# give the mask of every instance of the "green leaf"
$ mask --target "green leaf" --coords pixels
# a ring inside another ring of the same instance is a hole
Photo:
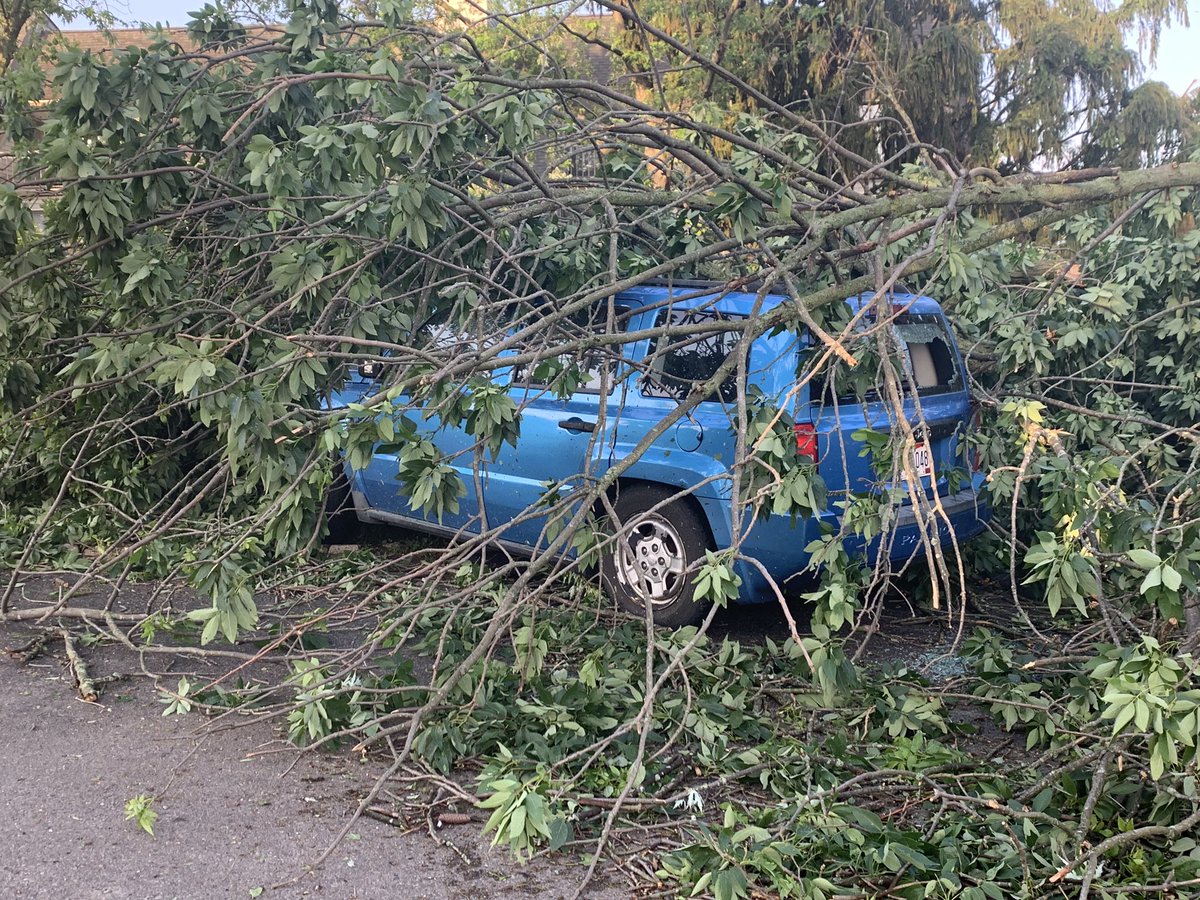
[[[1135,705],[1131,701],[1121,707],[1114,718],[1113,733],[1115,735],[1122,731],[1133,719],[1135,711]]]
[[[1149,570],[1158,566],[1161,560],[1156,554],[1149,550],[1142,548],[1136,548],[1129,551],[1128,555],[1131,561],[1137,566],[1145,570]]]
[[[524,836],[527,816],[527,807],[523,804],[516,807],[513,811],[509,822],[508,837],[509,842],[515,844]]]
[[[741,580],[722,557],[706,549],[706,562],[702,564],[694,580],[696,597],[702,600],[708,600],[719,606],[724,606],[729,601],[737,598],[740,592]]]
[[[202,645],[206,645],[212,642],[216,637],[221,625],[221,616],[217,610],[212,610],[213,614],[208,618],[202,631],[200,640]]]
[[[1139,589],[1141,594],[1145,594],[1150,590],[1159,586],[1162,582],[1162,568],[1160,566],[1152,569],[1146,575],[1141,584]]]
[[[713,888],[713,893],[715,900],[739,900],[748,896],[748,883],[745,875],[740,869],[728,868],[718,872],[712,882]]]
[[[545,837],[550,837],[550,832],[547,821],[545,800],[539,793],[531,793],[526,797],[525,806],[529,825],[538,833]]]
[[[1164,563],[1161,567],[1161,582],[1164,587],[1171,591],[1178,591],[1182,583],[1182,576],[1180,572],[1173,567]]]
[[[127,801],[125,805],[125,820],[133,820],[143,830],[152,836],[154,835],[154,826],[159,814],[153,809],[153,805],[157,800],[153,797],[141,794]]]
[[[573,826],[563,817],[557,816],[549,820],[548,849],[553,852],[558,850],[574,839]]]
[[[1168,765],[1171,761],[1172,751],[1169,738],[1165,735],[1159,735],[1150,743],[1150,772],[1153,779],[1158,780],[1162,778]]]
[[[900,843],[895,843],[890,846],[898,858],[912,866],[920,872],[925,873],[936,869],[936,864],[927,856],[915,849]]]
[[[1146,731],[1149,726],[1150,715],[1151,711],[1149,705],[1141,699],[1136,699],[1133,704],[1134,710],[1134,726],[1139,731]]]

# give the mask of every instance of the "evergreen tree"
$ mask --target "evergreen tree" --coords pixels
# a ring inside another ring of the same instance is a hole
[[[1011,171],[1078,160],[1091,163],[1164,157],[1163,148],[1178,150],[1189,134],[1184,101],[1153,85],[1135,89],[1143,68],[1137,51],[1127,46],[1132,37],[1153,61],[1161,31],[1174,19],[1187,22],[1184,0],[1150,0],[1110,9],[1091,0],[987,0],[973,3],[954,0],[846,0],[776,3],[711,0],[646,0],[636,10],[649,29],[638,27],[630,14],[622,44],[624,64],[645,90],[676,106],[694,110],[710,103],[721,116],[762,105],[756,97],[729,80],[714,77],[714,67],[723,67],[774,102],[798,109],[841,130],[841,140],[867,157],[888,159],[916,140],[948,152],[957,159]]]

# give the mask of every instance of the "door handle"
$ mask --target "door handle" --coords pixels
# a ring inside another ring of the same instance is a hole
[[[572,417],[558,422],[558,427],[571,432],[590,433],[594,432],[596,425],[596,421],[586,421],[578,417]]]

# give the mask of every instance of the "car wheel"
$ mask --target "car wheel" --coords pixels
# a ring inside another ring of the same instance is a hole
[[[617,535],[602,559],[601,570],[607,588],[624,610],[640,617],[644,616],[647,602],[651,607],[655,624],[678,628],[699,621],[709,604],[695,599],[695,564],[709,545],[707,531],[701,518],[684,499],[671,499],[672,491],[648,485],[635,485],[620,489],[613,505],[618,521],[614,526]]]
[[[324,508],[324,516],[326,527],[325,543],[330,544],[344,544],[356,542],[360,534],[361,524],[357,517],[351,493],[350,483],[345,473],[342,463],[338,461],[334,478],[327,490]]]

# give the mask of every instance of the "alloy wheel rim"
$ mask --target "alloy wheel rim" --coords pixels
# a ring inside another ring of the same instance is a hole
[[[675,601],[683,586],[686,563],[683,542],[675,528],[663,518],[650,514],[636,519],[630,526],[628,536],[620,541],[616,562],[618,579],[643,603],[648,599],[652,606],[663,606]]]

